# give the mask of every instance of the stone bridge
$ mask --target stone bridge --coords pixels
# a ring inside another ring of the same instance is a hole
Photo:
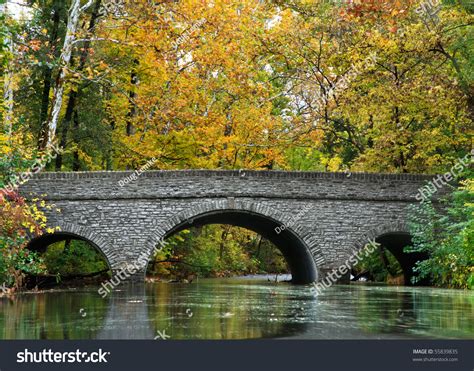
[[[419,256],[403,253],[403,247],[411,242],[406,223],[408,205],[415,203],[418,191],[431,177],[426,175],[392,174],[296,172],[270,171],[229,171],[184,170],[180,171],[150,171],[137,176],[137,172],[40,173],[20,188],[21,194],[30,199],[43,194],[44,199],[55,204],[61,211],[47,211],[48,223],[51,227],[60,226],[60,232],[44,235],[31,241],[30,248],[43,250],[51,243],[72,238],[86,240],[102,252],[113,272],[117,272],[127,263],[139,263],[139,272],[134,278],[143,279],[148,263],[138,258],[144,256],[149,260],[160,240],[188,227],[209,224],[229,224],[253,230],[274,243],[285,257],[292,274],[294,283],[308,283],[324,276],[329,271],[338,267],[368,243],[370,239],[375,239],[392,252],[402,265],[406,279],[410,278],[412,266]]]

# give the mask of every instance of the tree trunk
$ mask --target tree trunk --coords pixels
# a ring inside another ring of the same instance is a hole
[[[9,157],[11,158],[13,147],[12,134],[13,136],[13,114],[14,104],[13,81],[13,67],[11,63],[9,63],[6,70],[4,80],[4,96],[3,96],[5,108],[4,125],[5,123],[5,132],[7,136],[10,149],[9,153],[10,153]],[[5,38],[5,42],[8,48],[9,52],[13,55],[14,49],[12,36],[9,32]],[[4,14],[6,18],[8,15],[8,1],[4,6]]]
[[[382,246],[380,246],[379,251],[379,256],[381,260],[384,267],[389,274],[390,276],[394,276],[394,272],[391,271],[390,267],[390,263],[385,253],[385,248]]]
[[[227,239],[228,234],[230,230],[231,226],[227,225],[223,225],[225,226],[222,226],[221,243],[220,242],[219,255],[220,259],[222,259],[224,254],[225,248],[225,243]]]
[[[43,70],[43,86],[42,99],[40,111],[40,131],[38,137],[38,148],[41,149],[45,148],[47,141],[48,128],[47,127],[47,119],[48,115],[50,94],[52,83],[52,68],[46,65]],[[54,3],[52,19],[53,23],[51,34],[49,41],[51,48],[55,44],[59,34],[60,14],[59,2],[55,1]],[[60,48],[55,48],[54,56],[56,60],[57,56],[58,58],[57,51]]]
[[[63,253],[65,254],[69,252],[71,243],[71,239],[67,239],[65,242]]]
[[[72,50],[78,28],[79,18],[82,12],[88,8],[92,4],[92,0],[82,7],[80,5],[80,0],[73,0],[69,12],[68,17],[67,30],[62,49],[60,60],[60,70],[57,78],[51,107],[51,111],[47,123],[47,133],[46,148],[52,148],[55,140],[58,121],[62,106],[66,80],[66,72],[71,59]]]
[[[256,255],[257,258],[260,258],[261,247],[262,241],[262,237],[260,234],[258,237],[258,241]]]
[[[127,115],[127,121],[126,132],[127,136],[131,136],[134,132],[132,120],[136,113],[135,101],[136,93],[135,89],[138,82],[137,67],[139,63],[138,59],[134,59],[133,64],[132,70],[130,76],[130,82],[131,86],[129,92],[129,111]]]
[[[63,123],[61,137],[59,147],[61,148],[65,148],[67,144],[67,139],[70,122],[72,121],[75,111],[75,106],[76,102],[77,92],[71,89],[67,106],[66,111],[65,117]],[[56,158],[56,171],[61,171],[63,161],[63,157],[61,153],[59,153]]]
[[[67,138],[70,126],[76,106],[77,100],[81,95],[82,90],[82,86],[80,86],[75,89],[70,90],[66,113],[63,124],[62,133],[60,143],[60,148],[65,148],[67,144]],[[88,34],[92,35],[97,21],[100,15],[99,13],[101,4],[101,0],[96,0],[93,12],[88,27]],[[84,70],[88,55],[91,41],[87,40],[84,45],[80,57],[79,65],[77,69],[78,73]],[[63,158],[61,154],[58,154],[56,161],[56,170],[60,171],[62,166]],[[77,141],[75,145],[78,145]]]
[[[77,109],[74,113],[74,124],[73,128],[74,136],[74,142],[77,143],[80,141],[78,139],[79,121]],[[73,166],[72,171],[76,172],[80,170],[80,167],[79,152],[77,148],[74,152],[73,157]]]

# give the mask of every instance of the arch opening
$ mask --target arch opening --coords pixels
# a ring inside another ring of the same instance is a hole
[[[177,225],[166,233],[165,238],[168,238],[178,233],[191,228],[198,228],[210,225],[225,225],[243,228],[256,233],[266,240],[270,242],[280,251],[286,262],[292,277],[291,282],[295,284],[307,284],[313,282],[317,279],[317,269],[313,258],[308,248],[302,239],[294,232],[289,228],[282,228],[282,224],[271,218],[257,213],[241,210],[220,210],[200,214]]]
[[[380,245],[374,252],[357,264],[353,272],[353,282],[363,278],[374,281],[405,285],[413,285],[414,268],[417,262],[427,259],[426,254],[414,252],[410,253],[405,251],[405,247],[412,245],[412,236],[407,232],[400,231],[396,232],[390,232],[384,233],[375,238],[375,242]],[[427,284],[423,280],[417,283],[417,285]]]
[[[95,283],[111,276],[111,266],[106,256],[97,244],[85,237],[74,233],[66,232],[54,232],[56,233],[42,235],[31,240],[26,247],[29,250],[39,253],[45,267],[46,273],[30,278],[29,286],[53,286],[57,284],[58,276],[61,283],[66,284],[72,280],[74,284],[83,283]]]

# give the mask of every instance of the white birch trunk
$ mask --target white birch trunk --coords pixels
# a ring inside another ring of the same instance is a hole
[[[67,32],[64,41],[62,51],[60,57],[60,69],[53,95],[52,106],[48,121],[48,136],[47,147],[52,149],[56,135],[58,121],[62,106],[65,87],[65,79],[72,54],[72,50],[76,37],[80,15],[85,10],[92,4],[93,0],[89,0],[87,4],[82,7],[80,5],[80,0],[73,0],[73,1],[69,10],[67,28]]]
[[[12,139],[13,115],[14,102],[13,85],[13,66],[10,62],[5,72],[4,81],[4,85],[3,98],[5,109],[4,122],[4,126],[6,134],[7,135],[9,144],[11,145]],[[8,48],[8,50],[12,55],[14,50],[13,45],[13,41],[11,35],[7,34],[5,38],[5,43]],[[8,18],[8,0],[4,5],[1,12]]]

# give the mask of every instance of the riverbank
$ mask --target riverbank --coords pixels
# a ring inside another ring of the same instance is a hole
[[[45,282],[41,285],[35,285],[26,289],[18,291],[8,288],[0,291],[0,298],[13,296],[17,294],[30,294],[52,292],[57,292],[75,290],[83,290],[83,289],[99,287],[102,283],[110,278],[108,275],[103,275],[98,277],[89,277],[85,278],[68,280],[59,282],[52,282],[54,281]],[[235,280],[254,281],[277,282],[291,282],[291,274],[284,274],[268,273],[266,274],[242,275],[232,275],[224,277],[214,277],[200,278],[195,275],[186,279],[178,279],[167,277],[146,277],[144,283],[163,283],[167,284],[182,283],[190,283],[197,282],[200,280]]]

